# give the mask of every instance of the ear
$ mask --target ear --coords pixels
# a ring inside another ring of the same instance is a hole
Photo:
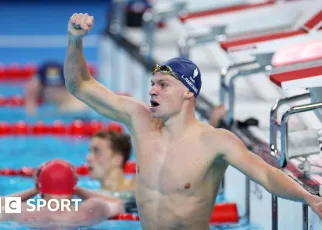
[[[187,90],[185,93],[185,98],[187,99],[191,99],[189,98],[194,97],[194,95],[191,91]]]

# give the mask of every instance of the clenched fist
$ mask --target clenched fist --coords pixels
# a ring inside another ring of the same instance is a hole
[[[75,38],[81,38],[88,34],[88,33],[93,26],[94,24],[94,18],[93,16],[89,16],[86,12],[85,14],[79,13],[80,14],[74,13],[70,19],[69,23],[68,24],[68,30],[69,34]]]

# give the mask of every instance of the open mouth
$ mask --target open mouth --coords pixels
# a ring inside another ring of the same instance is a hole
[[[151,107],[154,108],[160,105],[159,104],[159,103],[153,100],[150,100]]]

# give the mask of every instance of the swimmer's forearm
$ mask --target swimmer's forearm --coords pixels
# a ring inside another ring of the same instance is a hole
[[[8,195],[5,197],[21,197],[22,202],[26,201],[31,198],[35,196],[38,192],[36,188],[30,188],[32,189],[28,189],[24,191]]]
[[[121,200],[115,197],[106,195],[100,192],[96,191],[94,191],[87,189],[79,187],[77,187],[76,190],[76,195],[83,199],[95,198],[99,198],[103,199],[107,201],[116,202],[121,202]]]
[[[273,167],[271,171],[270,169],[267,175],[268,182],[267,186],[264,185],[266,188],[268,190],[279,197],[290,200],[298,202],[306,203],[308,204],[313,195],[312,195],[307,191],[299,184],[283,172],[278,169],[274,168]]]
[[[25,107],[28,114],[33,114],[36,112],[37,104],[37,100],[41,90],[41,86],[39,81],[37,78],[37,76],[35,76],[28,82],[27,83],[25,89]]]
[[[78,89],[83,82],[91,79],[91,76],[85,59],[83,54],[83,50],[82,39],[78,39],[74,38],[70,35],[68,41],[68,46],[64,64],[64,72],[65,82],[66,86],[69,91],[74,91]]]

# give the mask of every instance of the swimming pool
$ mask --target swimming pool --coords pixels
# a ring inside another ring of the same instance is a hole
[[[89,139],[70,136],[54,136],[47,135],[43,136],[2,136],[0,139],[0,169],[6,168],[19,169],[23,167],[37,167],[45,161],[56,158],[60,158],[68,161],[74,165],[83,165],[86,161],[86,157],[88,149]],[[48,117],[48,111],[52,111],[51,106],[42,106],[40,109],[40,115],[33,117],[26,117],[23,107],[0,107],[0,121],[12,123],[23,120],[29,124],[33,124],[40,120],[50,124],[59,119],[65,123],[69,123],[75,119],[88,120],[93,119],[108,122],[108,120],[92,111],[88,113],[80,115],[64,116],[59,116],[55,113]],[[32,178],[19,176],[0,176],[0,196],[20,191],[34,186],[34,182]],[[127,229],[142,229],[139,221],[109,220],[87,229],[114,229],[118,230]],[[23,95],[23,84],[19,83],[1,83],[0,90],[2,96]],[[97,181],[85,176],[79,177],[78,185],[87,188],[96,190],[100,190],[100,185]],[[212,226],[211,229],[261,229],[257,226],[249,225],[245,225],[245,220],[241,220],[240,225],[228,226]],[[27,228],[12,222],[1,222],[0,229],[17,229],[26,230]],[[133,152],[129,160],[136,160]],[[218,196],[218,201],[222,201],[223,197]]]

